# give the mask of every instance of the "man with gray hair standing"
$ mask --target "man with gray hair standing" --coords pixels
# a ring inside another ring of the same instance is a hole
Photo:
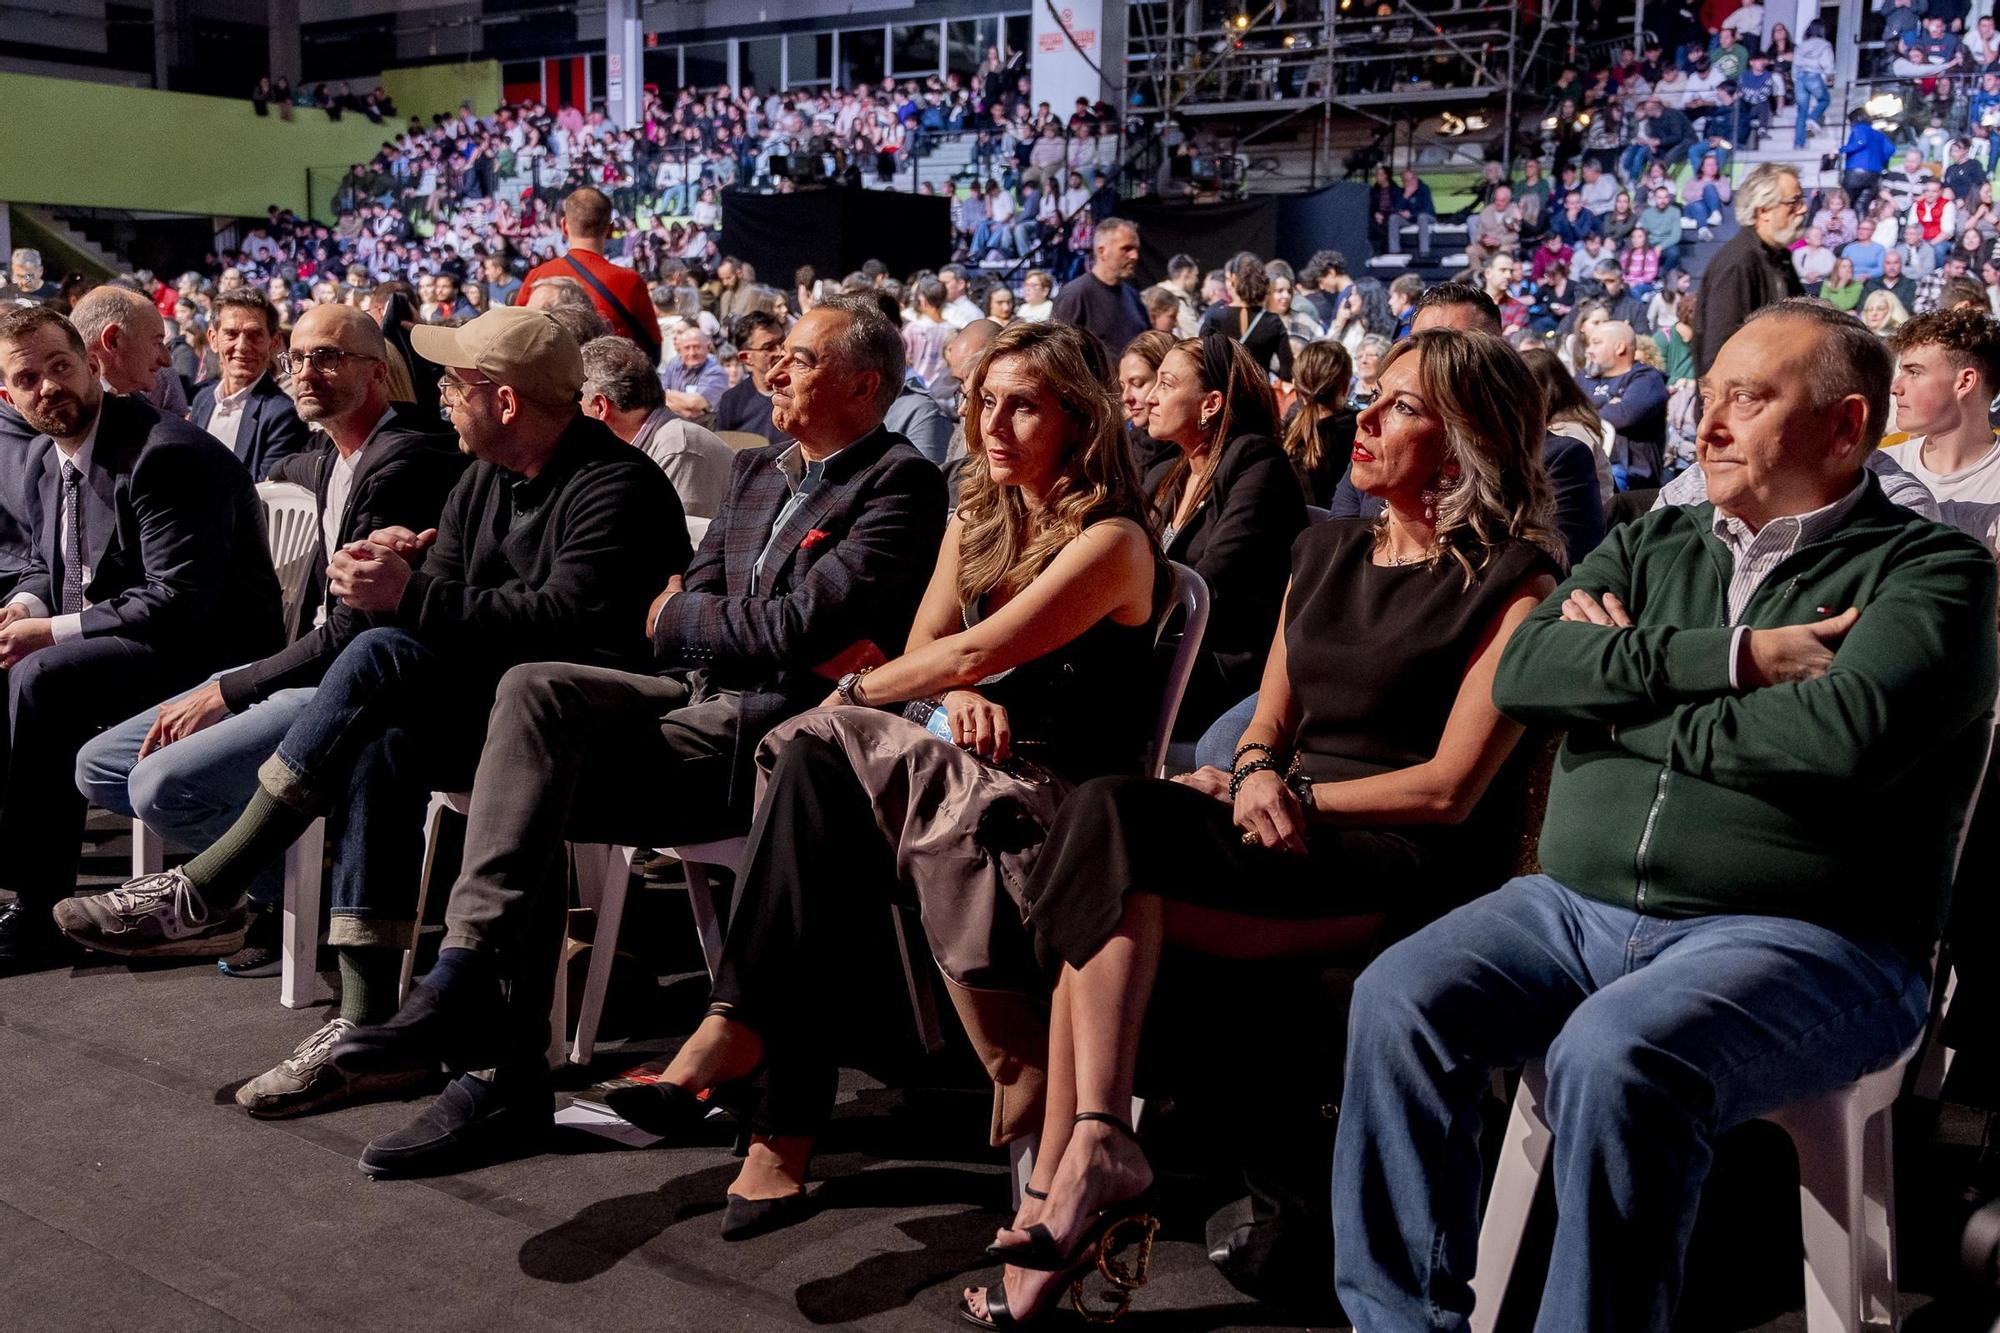
[[[42,257],[38,251],[23,247],[12,251],[10,266],[10,282],[0,286],[0,304],[30,305],[50,303],[60,295],[56,284],[45,281]]]
[[[1804,293],[1787,248],[1805,224],[1807,202],[1796,168],[1778,163],[1762,163],[1750,171],[1736,189],[1734,209],[1741,228],[1712,259],[1702,279],[1697,298],[1695,352],[1698,373],[1707,373],[1722,345],[1758,310]]]
[[[581,396],[584,414],[602,421],[618,436],[650,457],[673,483],[687,517],[714,519],[727,491],[733,453],[713,432],[680,417],[667,405],[657,374],[638,345],[626,337],[606,336],[585,344],[582,349],[585,378]]]
[[[1078,326],[1098,336],[1115,361],[1132,339],[1151,326],[1139,294],[1128,284],[1140,258],[1138,225],[1127,219],[1113,217],[1097,222],[1093,238],[1093,263],[1088,271],[1065,285],[1055,299],[1052,319]]]

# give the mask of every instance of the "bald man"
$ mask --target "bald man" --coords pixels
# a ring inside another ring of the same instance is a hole
[[[271,656],[227,671],[99,735],[79,752],[77,786],[94,805],[140,818],[180,847],[206,847],[236,819],[256,787],[256,767],[269,757],[333,660],[357,634],[391,617],[357,611],[327,593],[325,574],[331,553],[380,529],[402,527],[417,533],[436,526],[446,496],[464,469],[455,439],[436,419],[408,405],[390,406],[386,344],[380,328],[357,307],[315,306],[300,316],[285,358],[300,418],[317,427],[318,446],[280,461],[270,480],[296,483],[314,491],[318,514],[313,549],[280,573],[287,583],[287,647]],[[273,872],[252,889],[253,915],[243,949],[220,963],[228,976],[264,976],[277,969],[281,874]]]
[[[1667,422],[1668,389],[1663,372],[1635,360],[1636,332],[1628,322],[1610,320],[1592,326],[1586,338],[1586,367],[1577,380],[1600,414],[1616,433],[1610,459],[1615,485],[1620,490],[1659,488],[1662,478]]]
[[[135,290],[112,285],[96,287],[77,301],[70,318],[85,342],[91,364],[109,392],[139,396],[164,412],[185,418],[189,406],[184,387],[174,372],[167,348],[164,321],[154,303]]]

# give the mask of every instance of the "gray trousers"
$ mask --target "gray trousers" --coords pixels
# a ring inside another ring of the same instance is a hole
[[[567,911],[565,840],[649,847],[730,837],[749,828],[751,783],[730,783],[739,710],[734,692],[697,696],[686,680],[563,663],[538,663],[513,667],[499,683],[472,792],[463,870],[449,897],[444,946],[491,952],[502,975],[512,977],[510,1004],[524,1051],[538,1050],[533,1030],[546,1027],[552,958]],[[727,797],[733,784],[745,793],[734,806]]]

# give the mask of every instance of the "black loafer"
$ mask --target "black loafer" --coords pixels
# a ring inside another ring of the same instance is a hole
[[[467,1074],[454,1081],[411,1124],[368,1143],[359,1160],[359,1169],[373,1176],[414,1176],[448,1173],[540,1150],[553,1125],[553,1095],[546,1084],[509,1090]]]
[[[492,990],[489,1005],[476,996],[449,996],[421,983],[413,987],[397,1013],[383,1024],[359,1027],[337,1046],[332,1056],[335,1068],[351,1077],[425,1071],[441,1066],[458,1070],[494,1068],[503,1057],[504,1007],[497,986]]]
[[[0,976],[24,974],[71,965],[82,957],[82,951],[57,928],[47,907],[37,908],[26,907],[17,900],[0,906]]]

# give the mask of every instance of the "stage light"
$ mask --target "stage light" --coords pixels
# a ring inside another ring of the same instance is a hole
[[[1449,111],[1444,111],[1441,116],[1438,133],[1442,136],[1451,137],[1464,133],[1467,127],[1467,122]]]
[[[1465,117],[1464,122],[1465,128],[1472,131],[1482,131],[1488,128],[1490,122],[1487,117],[1482,114],[1475,113]]]
[[[1542,129],[1545,131],[1553,131],[1557,129],[1558,125],[1558,119],[1554,116],[1547,116],[1542,123]]]
[[[1891,120],[1901,115],[1905,108],[1904,100],[1899,96],[1890,92],[1883,92],[1869,98],[1864,107],[1867,115],[1874,119]]]
[[[1245,29],[1249,26],[1251,21],[1250,16],[1246,13],[1239,13],[1233,18],[1232,23],[1235,28],[1240,31]]]

